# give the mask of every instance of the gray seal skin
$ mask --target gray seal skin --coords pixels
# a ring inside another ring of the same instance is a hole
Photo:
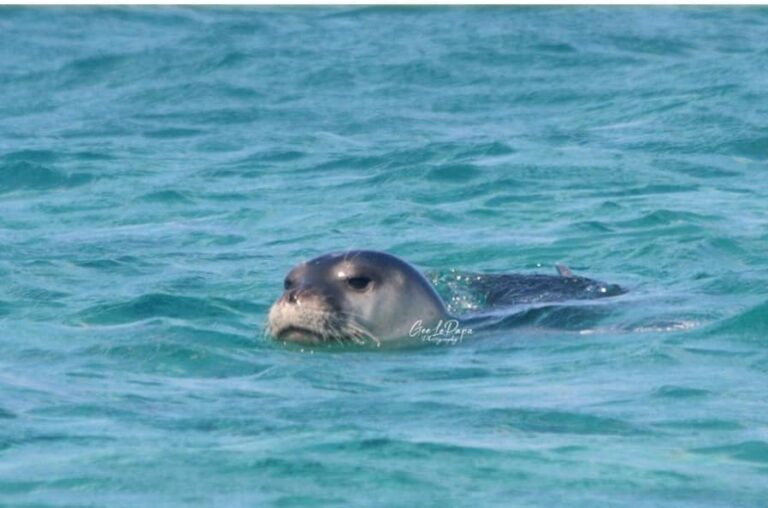
[[[332,343],[376,344],[401,338],[448,339],[457,337],[459,320],[451,316],[437,292],[421,272],[405,261],[387,253],[364,250],[353,250],[323,255],[298,265],[285,276],[285,292],[272,306],[269,313],[267,331],[276,339],[307,344]],[[530,274],[481,274],[465,273],[461,275],[483,299],[487,309],[506,308],[520,305],[564,302],[615,296],[625,293],[621,287],[574,275],[566,266],[558,265],[558,275]],[[483,327],[486,320],[482,314],[462,318],[470,325]]]
[[[383,341],[407,337],[416,323],[426,326],[451,318],[443,302],[422,273],[408,263],[388,253],[361,250],[326,254],[295,266],[287,275],[284,282],[285,293],[270,308],[267,331],[275,338],[287,341],[310,344],[333,342],[372,343],[379,344]]]

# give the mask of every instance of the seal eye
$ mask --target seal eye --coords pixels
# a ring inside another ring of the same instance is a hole
[[[363,276],[358,277],[351,277],[346,280],[347,284],[354,289],[360,291],[365,290],[369,286],[371,282],[370,278]]]
[[[287,290],[288,290],[293,286],[294,282],[290,278],[286,278],[284,281],[284,289]]]

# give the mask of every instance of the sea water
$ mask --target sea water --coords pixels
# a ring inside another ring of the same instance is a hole
[[[757,8],[523,8],[118,8],[0,8],[0,504],[4,506],[471,506],[767,506],[768,483],[768,10]],[[322,253],[349,248],[388,250],[429,273],[456,313],[469,313],[456,272],[551,273],[563,262],[577,274],[621,285],[629,292],[578,313],[557,307],[524,311],[505,326],[454,342],[387,350],[290,347],[263,336],[266,315],[291,265]]]

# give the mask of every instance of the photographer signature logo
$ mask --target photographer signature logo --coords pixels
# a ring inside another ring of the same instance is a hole
[[[473,330],[469,328],[461,328],[458,320],[441,320],[433,327],[424,327],[422,319],[413,323],[408,336],[415,338],[420,338],[423,342],[456,344],[462,341],[464,337],[473,333]]]

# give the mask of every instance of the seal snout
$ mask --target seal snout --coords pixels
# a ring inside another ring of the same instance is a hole
[[[325,293],[311,288],[295,288],[286,290],[278,301],[278,303],[291,306],[308,306],[320,310],[331,310],[336,308],[331,297]]]
[[[321,340],[335,329],[337,305],[331,295],[321,289],[299,283],[295,283],[288,286],[278,300],[273,304],[269,314],[269,328],[272,335],[283,340],[307,343],[313,343]]]
[[[282,298],[286,303],[291,304],[298,304],[299,302],[299,295],[297,290],[289,290],[284,293]]]

